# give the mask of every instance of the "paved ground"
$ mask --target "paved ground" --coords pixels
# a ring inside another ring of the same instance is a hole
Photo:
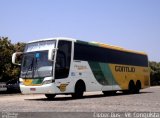
[[[5,95],[1,94],[0,97],[0,111],[19,112],[141,112],[145,111],[150,112],[160,112],[160,87],[153,87],[142,90],[140,94],[127,95],[120,93],[115,94],[117,95],[111,96],[105,96],[100,92],[85,93],[85,97],[82,99],[72,99],[70,95],[62,95],[56,96],[56,98],[55,99],[51,101],[46,99],[44,95],[23,95],[19,94]]]

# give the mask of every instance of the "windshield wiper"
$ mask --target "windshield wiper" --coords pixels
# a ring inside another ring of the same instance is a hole
[[[38,77],[40,77],[39,72],[37,66],[37,57],[35,60],[35,69],[37,72]]]
[[[34,67],[34,58],[33,56],[31,63],[28,67],[24,78],[26,78],[27,75],[30,68],[31,68],[32,72],[32,78],[34,75],[34,71],[33,73]]]

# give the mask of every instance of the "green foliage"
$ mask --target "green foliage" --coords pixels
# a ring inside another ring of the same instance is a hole
[[[9,37],[0,37],[0,81],[7,81],[11,79],[16,79],[20,76],[18,76],[20,71],[20,67],[18,67],[14,65],[13,65],[11,60],[12,58],[12,54],[17,51],[23,51],[25,43],[21,43],[13,44],[11,42],[8,38]]]
[[[149,62],[149,63],[151,70],[150,76],[151,80],[151,85],[160,85],[160,63],[159,63],[152,61],[153,62]]]

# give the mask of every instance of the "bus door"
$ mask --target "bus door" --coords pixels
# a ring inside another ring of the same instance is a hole
[[[59,40],[58,44],[58,48],[57,53],[55,67],[55,83],[57,87],[59,87],[60,89],[64,89],[63,87],[61,88],[60,87],[64,85],[66,85],[67,80],[65,79],[68,78],[70,69],[71,59],[71,49],[72,43],[71,41],[67,41]],[[65,90],[60,90],[63,91]]]

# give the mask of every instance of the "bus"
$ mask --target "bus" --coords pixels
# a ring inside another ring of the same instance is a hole
[[[119,47],[101,43],[97,42],[87,42],[74,39],[70,38],[59,37],[55,38],[44,39],[33,41],[27,43],[23,52],[15,52],[12,56],[12,63],[17,65],[21,65],[21,69],[19,81],[20,81],[20,89],[23,94],[43,94],[49,99],[53,99],[56,95],[63,94],[71,94],[73,98],[79,98],[83,97],[84,92],[101,91],[106,95],[116,93],[116,91],[121,91],[129,93],[139,93],[140,89],[146,88],[150,86],[150,70],[148,64],[148,59],[147,54],[141,52],[129,50]],[[18,55],[22,55],[21,63],[16,59],[20,56]]]

